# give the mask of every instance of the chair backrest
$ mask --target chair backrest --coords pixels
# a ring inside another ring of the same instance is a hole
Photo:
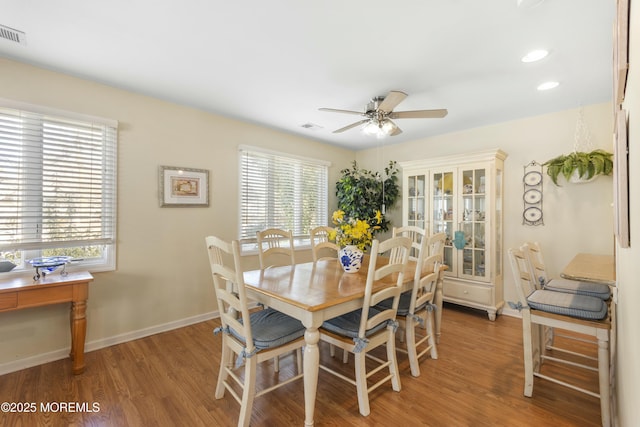
[[[446,238],[447,236],[445,232],[441,232],[433,234],[428,237],[427,247],[428,251],[428,256],[437,255],[440,257],[440,263],[444,263],[444,251]]]
[[[508,251],[508,256],[514,277],[518,299],[522,307],[528,307],[527,298],[530,294],[536,290],[536,284],[532,280],[529,261],[522,247],[518,249],[510,248]]]
[[[540,288],[542,284],[546,283],[549,279],[546,272],[544,260],[539,242],[526,242],[522,248],[529,263],[529,270],[532,276],[532,279],[538,288]]]
[[[313,262],[322,259],[337,258],[337,254],[340,248],[337,244],[329,241],[329,235],[334,229],[327,226],[320,226],[313,228],[310,232],[310,241],[312,252]],[[329,250],[332,256],[321,256],[321,253],[327,253]]]
[[[388,320],[395,320],[402,286],[404,279],[404,272],[407,265],[412,244],[411,239],[405,236],[397,236],[381,242],[374,238],[371,246],[368,271],[367,275],[363,308],[358,336],[364,339],[366,331]],[[393,298],[392,308],[382,311],[369,319],[369,309],[387,298]],[[376,292],[372,292],[375,283],[393,274],[397,275],[395,286],[386,287]],[[377,267],[379,255],[389,254],[388,261]]]
[[[293,235],[291,231],[273,228],[256,232],[257,240],[260,268],[263,269],[275,265],[291,265],[295,264],[295,254],[293,239]]]
[[[251,326],[240,255],[239,242],[235,240],[229,243],[215,236],[207,236],[206,242],[217,302],[223,329],[231,328],[237,333],[242,335],[245,340],[246,351],[250,354],[254,351],[254,343],[251,331]]]
[[[414,279],[414,285],[411,296],[409,309],[409,313],[414,314],[417,307],[421,307],[426,303],[433,304],[436,292],[438,280],[443,272],[440,268],[442,264],[441,255],[438,254],[432,255],[425,254],[416,269],[427,274],[421,274]]]
[[[393,227],[392,232],[392,237],[404,236],[410,238],[412,243],[412,249],[410,252],[410,259],[414,260],[418,259],[420,255],[421,247],[423,241],[427,235],[427,230],[416,226],[405,226],[401,227]]]

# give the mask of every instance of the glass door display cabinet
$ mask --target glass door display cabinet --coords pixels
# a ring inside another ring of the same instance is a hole
[[[504,306],[503,291],[502,241],[503,203],[503,167],[506,154],[501,149],[475,153],[399,163],[403,172],[403,224],[426,228],[429,234],[443,232],[447,235],[444,253],[444,262],[447,266],[443,287],[443,300],[487,311],[489,319],[494,320]]]

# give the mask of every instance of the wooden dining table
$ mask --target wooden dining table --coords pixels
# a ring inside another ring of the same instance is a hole
[[[352,311],[362,307],[368,268],[368,261],[365,257],[361,270],[356,273],[345,273],[337,259],[319,260],[314,263],[310,262],[286,266],[270,267],[266,269],[243,272],[248,297],[282,312],[301,321],[305,327],[305,344],[303,361],[304,377],[305,425],[311,427],[314,423],[314,415],[319,366],[319,349],[318,344],[320,336],[318,329],[324,321]],[[403,291],[412,288],[415,269],[415,262],[410,262],[404,274]],[[379,288],[396,285],[397,276],[393,275],[374,284],[374,292]]]

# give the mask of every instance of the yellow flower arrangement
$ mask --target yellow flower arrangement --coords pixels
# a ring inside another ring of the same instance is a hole
[[[334,241],[341,247],[349,245],[354,245],[363,250],[370,246],[373,239],[373,230],[380,228],[377,226],[371,226],[367,220],[346,217],[344,211],[338,210],[332,214],[332,222],[337,226],[328,236],[329,240]],[[381,222],[381,214],[378,210],[374,219],[375,223],[378,224]]]

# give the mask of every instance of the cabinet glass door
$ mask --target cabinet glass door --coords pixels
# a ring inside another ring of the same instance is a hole
[[[486,233],[487,229],[485,221],[487,213],[485,183],[487,177],[486,170],[482,169],[464,169],[459,173],[462,184],[461,193],[461,211],[462,221],[461,226],[465,239],[462,257],[462,269],[457,273],[461,276],[476,280],[486,280],[486,271],[485,266],[486,256]]]
[[[452,274],[455,270],[455,250],[453,247],[453,233],[455,229],[454,223],[455,219],[454,204],[455,175],[453,171],[445,171],[432,174],[432,233],[438,233],[442,232],[446,233],[446,238],[444,252],[444,264],[448,266],[447,274]]]
[[[426,175],[423,174],[419,175],[408,176],[408,186],[408,216],[406,224],[410,226],[415,226],[424,229],[426,225],[425,205],[426,197]]]

